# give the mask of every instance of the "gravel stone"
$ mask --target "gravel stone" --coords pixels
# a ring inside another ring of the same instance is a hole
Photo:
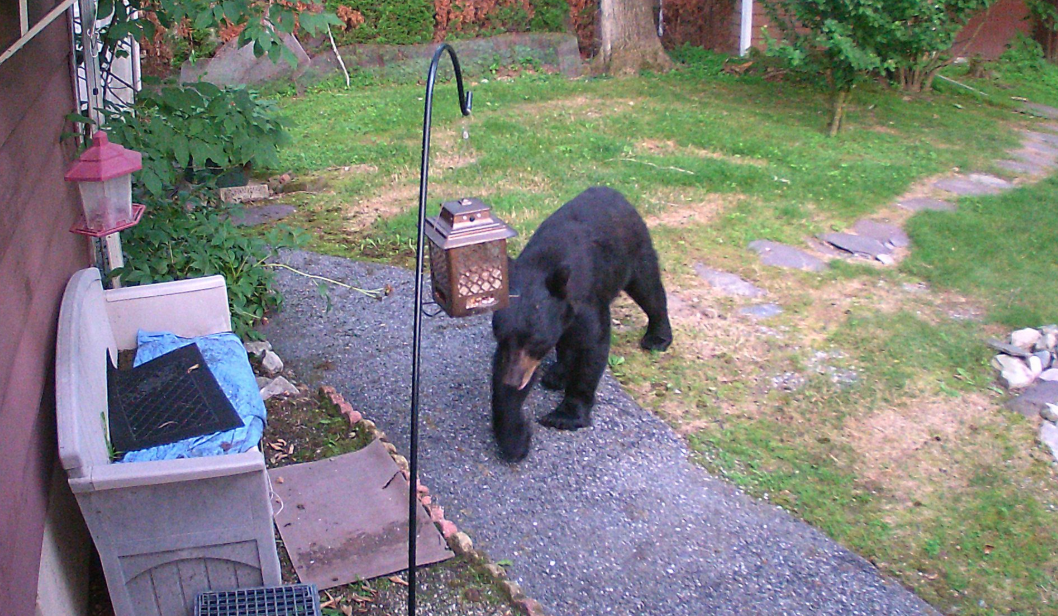
[[[298,388],[283,376],[279,376],[272,380],[266,385],[260,389],[260,394],[263,400],[267,400],[278,395],[295,395],[299,393]]]
[[[265,351],[265,353],[261,361],[261,366],[264,371],[269,374],[275,374],[281,372],[285,366],[277,354],[271,350]]]
[[[1032,350],[1034,346],[1042,337],[1041,332],[1034,328],[1025,328],[1011,332],[1010,340],[1012,345],[1027,351]]]
[[[635,404],[608,373],[599,387],[592,427],[571,433],[536,427],[530,458],[517,466],[501,462],[490,430],[490,361],[494,347],[488,315],[463,319],[437,318],[423,320],[419,459],[423,481],[456,522],[493,561],[509,560],[508,577],[554,616],[820,615],[843,616],[938,614],[934,609],[861,558],[776,506],[755,500],[694,464],[686,442],[659,418]],[[406,449],[410,401],[413,275],[402,269],[301,252],[283,252],[280,259],[297,269],[372,289],[391,284],[394,293],[378,301],[345,289],[331,289],[331,311],[311,280],[283,270],[277,272],[278,285],[285,297],[285,309],[265,326],[265,333],[298,374],[313,375],[313,366],[326,359],[335,365],[325,376],[352,404],[382,425],[401,449]],[[524,410],[533,418],[552,411],[560,395],[534,387]]]
[[[1039,435],[1039,439],[1042,444],[1046,445],[1054,457],[1058,459],[1058,426],[1049,421],[1044,421],[1041,425]]]

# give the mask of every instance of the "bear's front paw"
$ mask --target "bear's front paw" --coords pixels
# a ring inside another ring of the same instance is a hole
[[[547,415],[540,419],[541,425],[556,429],[574,431],[591,425],[590,413],[590,409],[579,409],[579,405],[571,404],[564,400],[556,409]]]
[[[530,434],[528,430],[511,434],[497,435],[501,458],[508,463],[516,463],[525,459],[529,453],[530,445]]]

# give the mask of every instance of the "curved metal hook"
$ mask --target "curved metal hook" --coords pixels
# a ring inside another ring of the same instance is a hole
[[[472,94],[464,89],[460,65],[454,49],[448,43],[443,43],[435,51],[428,71],[424,109],[423,134],[417,234],[412,362],[412,387],[410,417],[409,471],[411,486],[409,492],[408,515],[409,524],[408,533],[408,616],[415,616],[416,564],[417,511],[418,507],[416,483],[418,474],[417,466],[420,351],[422,316],[424,312],[423,295],[424,230],[428,183],[430,135],[434,86],[440,58],[446,50],[451,58],[456,79],[460,109],[464,116],[471,114]]]

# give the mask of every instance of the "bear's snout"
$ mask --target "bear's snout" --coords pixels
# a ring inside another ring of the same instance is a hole
[[[542,360],[534,358],[524,349],[520,349],[511,353],[507,365],[503,381],[505,385],[516,388],[518,390],[522,390],[529,384],[536,369]]]

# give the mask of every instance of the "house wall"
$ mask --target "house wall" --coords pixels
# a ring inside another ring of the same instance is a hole
[[[1019,32],[1031,38],[1033,27],[1028,18],[1028,9],[1023,0],[998,0],[990,8],[974,17],[957,37],[953,49],[956,56],[970,57],[978,55],[986,59],[996,59],[1003,53],[1007,45]]]
[[[90,264],[89,246],[84,238],[67,232],[78,218],[79,202],[75,187],[63,181],[63,175],[76,153],[72,143],[60,143],[60,134],[71,127],[64,117],[74,110],[69,21],[60,17],[0,67],[0,290],[0,322],[4,329],[0,341],[0,467],[0,612],[20,616],[34,613],[45,521],[56,453],[53,372],[56,321],[64,285],[73,272]]]

